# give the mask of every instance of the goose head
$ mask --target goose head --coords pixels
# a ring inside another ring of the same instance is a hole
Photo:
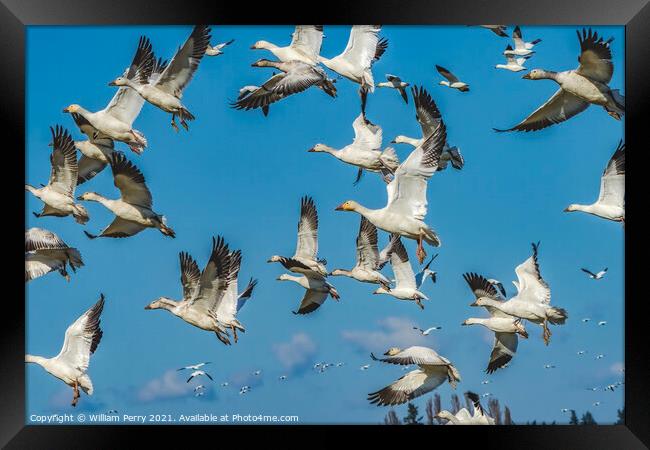
[[[274,62],[267,59],[260,59],[251,64],[252,67],[275,67],[275,63]]]
[[[77,200],[82,201],[98,201],[101,197],[98,193],[94,192],[86,192],[81,195],[77,197]]]
[[[272,255],[267,261],[267,263],[280,262],[282,257],[278,255]]]
[[[291,277],[289,275],[285,274],[280,274],[282,275],[278,276],[276,280],[279,281],[291,281]]]
[[[79,111],[81,107],[77,104],[72,104],[62,110],[65,113],[74,113]]]
[[[523,79],[534,80],[549,78],[547,74],[544,70],[540,69],[533,69],[528,73],[522,76]]]
[[[388,294],[390,293],[389,289],[386,289],[386,287],[382,286],[378,288],[372,293],[376,295],[379,294]]]
[[[398,347],[390,347],[384,354],[384,355],[389,356],[393,356],[401,352],[401,349]]]
[[[329,152],[327,151],[331,149],[329,147],[323,144],[319,143],[318,143],[308,150],[308,152]]]
[[[578,205],[574,204],[571,204],[562,211],[567,212],[573,212],[578,210]]]
[[[128,82],[126,78],[122,76],[121,76],[108,83],[108,86],[126,86]]]
[[[143,308],[146,310],[161,309],[168,309],[176,303],[171,299],[163,296],[162,296],[155,300]]]
[[[492,299],[485,297],[480,297],[476,299],[474,303],[470,304],[470,306],[485,306],[489,305],[492,300]]]
[[[344,269],[334,269],[333,271],[329,273],[329,276],[347,276],[349,273],[350,272]]]
[[[355,211],[358,209],[359,205],[356,201],[348,200],[343,203],[334,209],[337,211]]]
[[[275,46],[269,42],[264,40],[260,40],[256,42],[249,48],[254,49],[267,49],[274,48]]]
[[[433,417],[443,419],[450,421],[453,419],[451,418],[455,419],[455,416],[448,411],[446,410],[442,410]]]

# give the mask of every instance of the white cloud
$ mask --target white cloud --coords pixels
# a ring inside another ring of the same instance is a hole
[[[610,366],[610,369],[611,373],[618,375],[622,374],[624,370],[624,364],[621,362],[616,362]]]
[[[289,342],[279,343],[273,344],[273,351],[279,361],[288,372],[296,373],[307,368],[311,365],[313,359],[317,352],[317,346],[307,334],[303,333],[298,333],[293,335]]]
[[[356,346],[359,351],[370,352],[384,351],[391,347],[398,347],[403,348],[415,345],[422,345],[428,342],[425,337],[412,328],[416,325],[412,320],[402,317],[388,317],[378,322],[379,330],[372,331],[356,330],[344,330],[341,334],[342,338]]]
[[[187,378],[181,375],[179,371],[169,370],[160,377],[155,378],[147,382],[143,387],[138,390],[137,395],[138,400],[142,402],[150,402],[159,400],[177,398],[192,395],[194,384],[185,382]]]

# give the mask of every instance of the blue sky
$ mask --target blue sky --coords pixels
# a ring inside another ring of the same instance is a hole
[[[414,304],[371,294],[373,287],[340,277],[331,280],[343,297],[306,317],[292,315],[304,292],[298,285],[274,281],[283,267],[265,263],[270,254],[292,255],[301,195],[313,195],[320,214],[319,255],[328,259],[328,269],[353,267],[359,215],[333,211],[343,200],[354,199],[374,209],[386,202],[385,186],[378,176],[368,173],[357,187],[351,186],[357,170],[327,155],[306,153],[318,141],[339,149],[353,140],[352,122],[359,113],[357,86],[345,79],[337,82],[339,97],[333,100],[315,88],[272,105],[268,118],[257,111],[236,111],[227,106],[242,85],[262,83],[272,71],[249,67],[256,59],[273,55],[248,48],[260,38],[287,46],[293,26],[214,26],[213,41],[236,40],[221,57],[205,58],[182,100],[197,118],[186,132],[175,133],[169,125],[170,116],[147,104],[133,126],[146,134],[150,145],[140,157],[122,148],[145,175],[157,212],[165,214],[178,236],[174,241],[151,229],[129,239],[87,239],[72,218],[33,218],[42,204],[26,192],[26,225],[47,228],[81,251],[85,264],[69,283],[54,273],[26,285],[27,352],[50,357],[59,353],[65,328],[104,293],[108,299],[102,319],[103,339],[89,366],[96,394],[81,399],[76,410],[69,406],[72,390],[34,365],[27,367],[27,414],[118,410],[122,414],[256,414],[299,415],[302,423],[380,423],[389,409],[368,404],[366,396],[405,374],[396,366],[373,364],[366,372],[358,368],[391,346],[428,345],[452,361],[463,375],[456,392],[489,392],[511,409],[514,422],[568,420],[561,408],[591,411],[598,422],[612,422],[623,403],[623,389],[604,393],[603,386],[622,379],[624,298],[623,227],[582,213],[562,213],[569,203],[589,203],[597,199],[601,172],[623,134],[623,126],[594,105],[568,122],[531,134],[497,134],[491,129],[514,126],[555,92],[554,82],[521,80],[522,75],[496,69],[508,40],[479,27],[383,26],[390,47],[373,69],[376,82],[389,72],[428,89],[442,111],[451,144],[460,147],[467,163],[461,172],[449,168],[429,180],[427,221],[443,240],[434,266],[439,282],[424,289],[431,300],[423,312]],[[61,108],[76,102],[92,111],[103,108],[115,92],[108,85],[130,62],[141,33],[151,38],[156,55],[169,58],[191,31],[189,26],[161,27],[29,27],[27,35],[27,183],[45,183],[49,175],[49,125],[62,124],[78,139],[84,138]],[[540,240],[540,271],[552,288],[552,303],[569,310],[567,325],[552,328],[551,345],[544,347],[538,327],[527,324],[531,339],[522,342],[510,366],[487,377],[485,372],[493,337],[480,327],[460,327],[466,317],[483,317],[486,312],[468,306],[473,296],[460,275],[471,270],[502,280],[512,296],[515,266],[530,256],[530,243]],[[237,345],[225,347],[210,333],[194,328],[165,311],[145,311],[143,306],[162,295],[180,299],[178,251],[189,251],[203,268],[209,253],[211,236],[219,234],[243,253],[241,281],[253,276],[260,280],[253,298],[239,316],[247,329]],[[576,68],[579,49],[574,27],[522,27],[525,39],[543,38],[526,67],[559,70]],[[384,146],[397,134],[420,136],[411,100],[407,106],[395,91],[379,89],[368,99],[367,116],[383,128]],[[195,398],[176,368],[203,360],[214,362],[207,370],[215,379],[204,398]],[[613,36],[614,75],[611,85],[624,93],[624,28],[597,27],[605,38]],[[327,26],[321,53],[329,58],[341,52],[347,42],[349,27]],[[447,68],[472,86],[469,94],[439,86],[435,63]],[[77,195],[89,190],[117,198],[109,169],[78,189]],[[113,219],[100,204],[90,203],[87,230],[97,233]],[[604,280],[593,282],[579,268],[610,268]],[[412,325],[444,327],[425,339],[410,329]],[[321,374],[310,369],[314,362],[346,363]],[[445,407],[453,391],[447,383],[438,389]],[[401,161],[411,148],[396,145]],[[248,395],[237,394],[242,384],[253,386]],[[428,394],[414,401],[423,410]],[[406,244],[415,262],[415,243]],[[406,415],[406,405],[396,408],[399,417]]]

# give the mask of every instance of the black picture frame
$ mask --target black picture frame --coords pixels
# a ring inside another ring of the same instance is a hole
[[[3,67],[0,71],[0,111],[2,115],[4,165],[23,169],[5,170],[2,179],[16,214],[5,213],[12,226],[4,235],[6,254],[11,247],[11,260],[19,260],[26,215],[20,178],[24,184],[24,153],[18,151],[25,146],[25,27],[32,25],[195,24],[258,24],[318,23],[333,24],[368,23],[429,25],[495,23],[541,25],[625,25],[626,95],[626,144],[632,151],[626,182],[635,184],[644,165],[638,160],[648,144],[643,135],[642,117],[648,117],[650,58],[650,6],[646,0],[607,1],[603,0],[556,1],[550,0],[478,0],[426,1],[367,0],[348,2],[333,0],[308,8],[272,8],[223,2],[127,0],[0,0],[0,54]],[[460,435],[457,427],[435,427],[436,431],[463,440],[479,438],[490,447],[509,448],[600,448],[637,449],[650,445],[650,412],[647,382],[650,378],[650,355],[644,333],[644,311],[646,301],[638,288],[645,264],[632,263],[644,253],[638,245],[629,245],[629,232],[637,238],[635,189],[629,189],[626,201],[627,217],[625,234],[626,286],[625,325],[625,425],[569,426],[463,427]],[[184,426],[25,426],[25,309],[18,296],[25,291],[18,272],[19,264],[13,262],[4,279],[13,288],[4,300],[3,325],[0,329],[0,349],[2,356],[0,371],[0,445],[10,448],[114,448],[135,446],[132,433],[147,433],[147,438],[165,439],[169,433],[188,432]],[[367,427],[358,430],[383,439],[394,434],[402,441],[412,435],[431,440],[430,427]],[[212,426],[192,427],[192,445],[204,436],[209,439],[234,428],[222,425],[217,432]],[[283,427],[264,426],[247,428],[245,433],[276,432],[280,446],[288,434]],[[296,428],[318,440],[327,437],[328,430],[310,430],[315,426],[291,426],[292,436]],[[22,230],[16,219],[22,210]]]

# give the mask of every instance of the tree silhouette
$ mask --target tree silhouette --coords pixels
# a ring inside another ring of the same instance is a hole
[[[504,412],[503,426],[504,425],[512,425],[515,423],[512,421],[511,414],[509,407],[506,406]]]
[[[501,410],[500,405],[498,399],[490,399],[488,403],[488,407],[489,415],[493,417],[496,425],[500,425],[501,423]]]
[[[387,425],[400,425],[401,423],[394,410],[391,409],[387,414],[384,420],[384,424]]]
[[[428,425],[433,425],[434,421],[434,417],[433,400],[429,398],[426,403],[425,411],[426,413],[427,418],[426,423]]]
[[[409,402],[407,406],[407,416],[403,420],[404,424],[409,425],[417,425],[421,424],[422,416],[418,417],[418,409],[416,405],[410,402]]]
[[[571,414],[569,424],[572,425],[579,425],[579,423],[575,410],[571,410]]]
[[[452,406],[450,411],[452,414],[456,414],[461,408],[461,406],[459,398],[457,394],[453,394],[451,398],[451,404]]]
[[[621,411],[621,409],[617,409],[617,414],[618,418],[616,422],[614,423],[617,425],[624,425],[625,423],[625,411],[624,407]]]
[[[588,410],[587,412],[586,412],[582,415],[580,424],[583,425],[597,425],[597,423],[594,419],[592,415]]]
[[[436,415],[442,411],[441,404],[441,398],[440,396],[437,392],[434,396],[434,411]],[[442,424],[442,419],[436,417],[436,420],[438,424]]]

